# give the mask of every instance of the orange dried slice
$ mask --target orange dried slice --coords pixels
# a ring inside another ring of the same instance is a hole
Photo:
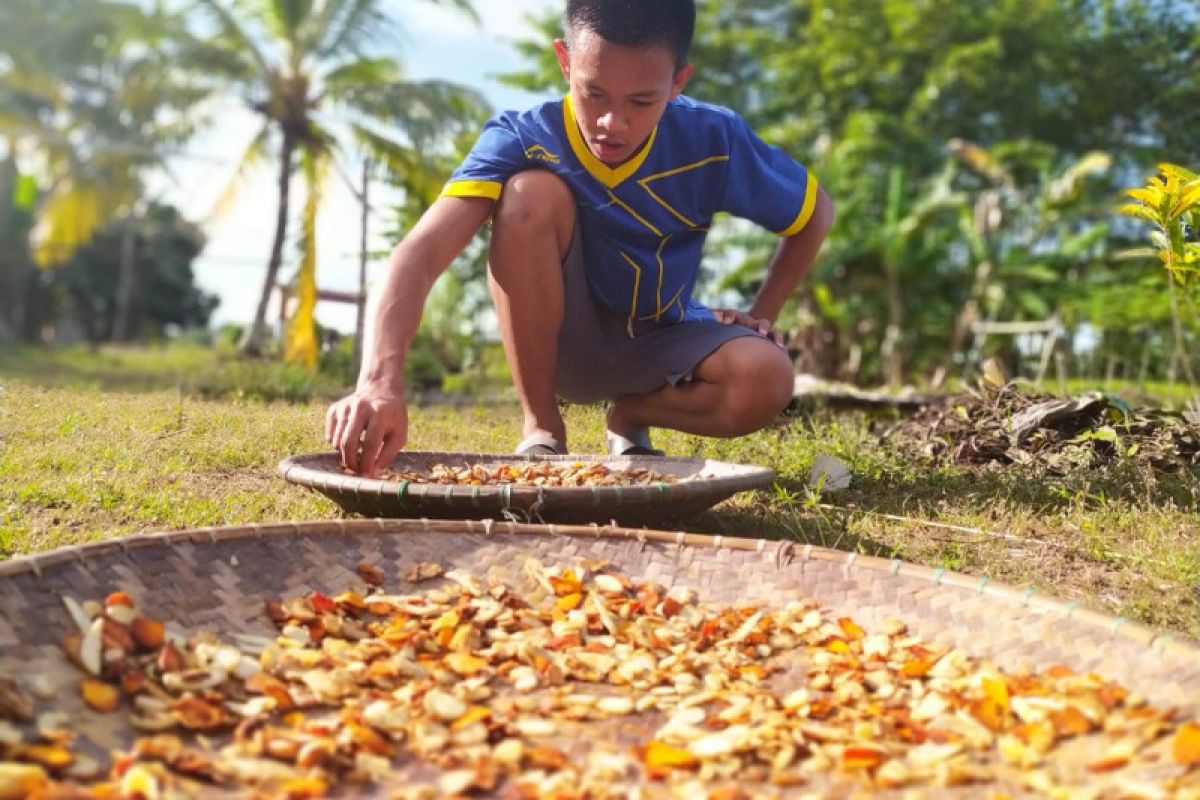
[[[159,673],[168,673],[181,671],[187,665],[184,656],[174,644],[170,642],[166,642],[161,648],[156,659],[156,666]]]
[[[391,742],[370,727],[363,725],[351,724],[346,726],[345,730],[349,732],[350,739],[363,750],[374,755],[386,756],[391,757],[393,750]]]
[[[258,672],[246,679],[243,685],[248,692],[269,696],[275,700],[278,709],[284,711],[292,708],[294,702],[286,685],[278,679],[264,672]]]
[[[848,770],[861,769],[870,769],[878,766],[886,760],[887,756],[886,752],[880,748],[867,745],[850,745],[843,750],[842,759],[842,767]]]
[[[689,750],[673,746],[658,740],[653,740],[646,745],[642,754],[642,759],[647,768],[653,770],[659,770],[679,768],[691,768],[697,766],[699,761]]]
[[[556,594],[560,597],[580,593],[582,589],[582,582],[573,570],[567,570],[560,575],[556,576],[550,576],[548,579]]]
[[[106,608],[118,605],[134,608],[134,602],[130,595],[123,591],[116,591],[109,594],[105,599],[104,604]]]
[[[708,792],[707,796],[707,800],[748,800],[749,796],[744,790],[739,787],[733,786],[727,786],[714,789]]]
[[[289,780],[280,787],[281,797],[285,800],[310,800],[325,797],[328,791],[328,786],[322,779],[313,777],[307,777]]]
[[[850,640],[855,640],[864,638],[865,632],[854,620],[848,617],[843,617],[838,619],[839,626]]]
[[[318,613],[328,613],[336,610],[336,604],[333,599],[318,591],[314,591],[309,596],[309,600],[313,610]]]
[[[463,716],[451,723],[450,730],[455,731],[460,730],[478,722],[488,719],[492,713],[491,709],[485,706],[472,706]]]
[[[981,680],[981,686],[986,697],[990,700],[1003,712],[1007,712],[1009,707],[1010,698],[1007,684],[1002,676],[994,675],[984,675]]]
[[[372,586],[381,586],[384,582],[385,577],[383,571],[378,567],[367,562],[362,562],[357,565],[356,570],[357,575],[361,578],[368,584]]]
[[[45,792],[49,784],[49,779],[44,769],[36,764],[24,764],[9,762],[0,762],[0,797],[10,798],[25,798],[37,796]]]
[[[1172,743],[1172,755],[1176,763],[1190,767],[1200,764],[1200,722],[1188,722],[1181,725],[1177,730]]]
[[[563,769],[569,762],[568,756],[559,749],[546,745],[540,745],[529,748],[525,754],[525,761],[530,767],[541,770],[554,771]]]
[[[74,763],[74,756],[63,744],[35,744],[20,747],[17,752],[18,757],[22,760],[35,763],[53,772],[61,771]]]
[[[339,606],[351,608],[357,611],[361,611],[366,609],[366,602],[360,594],[352,591],[348,591],[337,594],[333,599]]]
[[[1063,737],[1084,735],[1090,732],[1092,728],[1092,723],[1079,709],[1073,706],[1069,706],[1059,711],[1050,712],[1049,718],[1055,729],[1057,735]]]
[[[570,611],[579,607],[584,597],[578,591],[560,596],[556,603],[556,607],[561,611]]]
[[[990,696],[973,702],[969,707],[969,713],[984,726],[993,731],[999,731],[1003,728],[1005,720],[1005,713],[1003,708]]]
[[[149,680],[144,672],[136,669],[127,670],[127,671],[121,675],[120,680],[121,690],[128,695],[135,695],[145,690],[148,684]]]
[[[915,679],[924,677],[934,667],[934,662],[921,659],[916,659],[905,663],[901,670],[901,676]]]
[[[177,722],[185,729],[207,731],[219,728],[226,724],[227,718],[224,710],[220,707],[197,698],[184,698],[171,704],[171,709]]]
[[[84,678],[80,685],[80,692],[87,705],[97,711],[108,713],[116,710],[120,703],[120,692],[115,686],[93,678]]]
[[[1129,757],[1125,755],[1112,755],[1087,763],[1087,770],[1094,773],[1109,772],[1121,769],[1129,763]]]
[[[545,649],[553,651],[557,651],[564,650],[571,647],[577,647],[582,646],[583,642],[579,634],[570,634],[549,639],[544,645]]]
[[[145,650],[153,650],[163,645],[165,638],[165,626],[163,622],[149,618],[140,616],[135,618],[131,626],[132,639]]]
[[[488,667],[488,661],[484,659],[467,652],[456,651],[448,654],[444,660],[445,665],[459,675],[465,677],[470,677],[478,674]]]

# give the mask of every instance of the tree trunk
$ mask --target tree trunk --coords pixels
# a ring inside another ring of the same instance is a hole
[[[971,329],[978,320],[981,301],[986,291],[992,268],[991,262],[986,260],[978,263],[969,296],[958,314],[952,334],[946,360],[933,381],[933,388],[938,389],[953,369],[956,357],[962,352]]]
[[[1190,356],[1186,346],[1178,300],[1174,274],[1169,273],[1167,278],[1170,289],[1170,305],[1172,318],[1173,346],[1169,364],[1169,382],[1173,384],[1177,381],[1177,364],[1182,366],[1184,374],[1190,387],[1195,388],[1196,380],[1192,369]]]
[[[247,328],[239,345],[240,353],[255,356],[262,354],[267,334],[266,325],[267,310],[282,262],[282,253],[286,237],[289,208],[290,183],[292,175],[292,158],[295,147],[295,138],[285,128],[283,140],[279,178],[279,203],[274,240],[260,297],[253,320]]]
[[[900,343],[901,332],[903,328],[905,313],[903,291],[900,284],[899,265],[890,259],[885,265],[888,314],[888,320],[883,341],[881,345],[881,354],[889,386],[896,390],[902,385],[904,378],[904,357]]]
[[[121,235],[118,283],[116,293],[116,307],[111,332],[111,339],[118,343],[127,341],[130,337],[130,318],[135,282],[136,256],[136,233],[134,220],[131,216],[125,222]]]
[[[16,337],[18,327],[15,312],[20,298],[18,288],[22,265],[18,255],[20,251],[14,240],[13,222],[13,196],[15,189],[17,174],[14,156],[10,147],[7,157],[0,164],[0,344],[8,342]]]

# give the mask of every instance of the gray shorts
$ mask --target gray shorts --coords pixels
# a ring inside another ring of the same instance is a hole
[[[650,393],[668,384],[674,385],[689,378],[698,364],[731,339],[757,334],[744,327],[711,321],[685,322],[655,326],[630,338],[625,319],[611,312],[594,299],[587,284],[581,237],[577,228],[574,239],[563,266],[564,288],[564,319],[558,340],[557,393],[566,400],[583,403],[614,399],[625,395]]]

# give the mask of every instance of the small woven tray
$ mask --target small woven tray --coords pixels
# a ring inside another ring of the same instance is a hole
[[[629,525],[659,523],[702,511],[739,492],[769,486],[775,476],[771,469],[696,458],[622,457],[592,455],[526,456],[434,451],[406,451],[397,456],[392,465],[396,471],[412,470],[426,475],[438,463],[456,467],[534,462],[601,463],[616,469],[643,468],[689,480],[633,486],[543,487],[509,484],[474,486],[429,484],[364,478],[343,473],[338,457],[332,452],[292,456],[281,462],[277,470],[287,481],[312,488],[331,498],[345,510],[368,516],[465,519],[505,518],[525,522],[616,522]]]
[[[949,572],[792,543],[611,527],[538,526],[488,521],[347,520],[280,525],[200,529],[129,537],[0,562],[0,674],[23,680],[36,673],[44,675],[55,692],[54,709],[68,712],[89,750],[102,755],[135,739],[123,712],[102,715],[86,709],[79,697],[80,672],[64,657],[59,641],[73,626],[60,598],[67,594],[80,601],[123,589],[180,635],[209,631],[228,641],[234,633],[275,636],[262,602],[317,590],[331,594],[361,583],[354,568],[365,560],[385,573],[385,588],[402,587],[401,575],[418,562],[432,562],[520,583],[523,561],[532,555],[548,565],[602,558],[635,580],[691,587],[705,603],[748,602],[775,609],[797,599],[814,598],[838,615],[849,615],[869,629],[890,616],[903,619],[914,634],[991,659],[1007,670],[1065,664],[1076,670],[1097,672],[1158,703],[1191,715],[1200,711],[1200,649],[1142,626],[1059,602],[1039,594]],[[389,786],[379,785],[375,796],[387,796]],[[587,749],[584,741],[561,743]],[[52,705],[39,700],[38,713]],[[401,765],[395,778],[407,777]],[[810,783],[800,794],[819,788]]]

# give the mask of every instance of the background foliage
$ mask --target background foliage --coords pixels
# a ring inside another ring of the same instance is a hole
[[[1200,14],[1188,0],[781,0],[700,0],[692,96],[736,108],[767,138],[807,164],[838,203],[839,216],[814,276],[780,321],[813,371],[866,383],[940,380],[966,372],[985,355],[1001,355],[1016,369],[1029,361],[1038,341],[977,335],[985,323],[1057,320],[1062,365],[1071,374],[1169,378],[1189,371],[1198,328],[1191,291],[1174,292],[1145,245],[1146,226],[1116,213],[1124,187],[1142,185],[1160,161],[1195,168],[1200,157]],[[489,110],[477,93],[441,81],[407,81],[394,34],[403,17],[381,1],[279,4],[258,0],[144,3],[127,0],[9,0],[0,10],[0,336],[36,340],[66,317],[96,338],[126,332],[142,278],[129,246],[92,239],[156,225],[143,178],[216,120],[207,115],[217,98],[239,98],[264,124],[242,154],[244,165],[268,161],[278,167],[279,213],[262,298],[277,280],[297,282],[302,301],[285,350],[312,365],[320,339],[311,315],[317,275],[314,235],[323,189],[343,165],[372,154],[376,179],[401,188],[403,201],[392,213],[393,239],[406,233],[470,144]],[[489,336],[482,245],[477,241],[438,286],[418,342],[419,384],[436,387],[447,373],[472,374]],[[772,242],[760,232],[725,220],[710,239],[704,291],[710,299],[742,303],[757,289]],[[516,45],[528,67],[506,80],[525,89],[563,89],[548,42],[559,34],[557,14],[537,21],[538,36]],[[196,297],[181,290],[172,321],[203,324]],[[268,352],[260,312],[243,333],[244,349]],[[120,295],[77,303],[80,287],[113,283]],[[94,323],[96,303],[122,309],[121,322]],[[1182,242],[1195,242],[1194,227],[1182,226]],[[445,0],[467,15],[468,1]]]

